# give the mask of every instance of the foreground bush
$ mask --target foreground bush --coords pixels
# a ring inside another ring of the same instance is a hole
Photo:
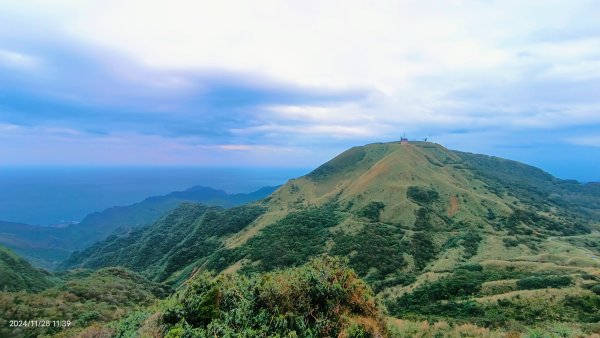
[[[159,298],[165,297],[170,290],[161,285],[149,281],[137,273],[121,268],[105,268],[97,271],[83,270],[70,271],[62,274],[62,284],[38,293],[12,292],[0,292],[0,337],[72,337],[82,328],[86,328],[85,333],[90,337],[101,337],[111,330],[102,326],[109,322],[119,320],[138,307],[149,306],[157,302]],[[62,320],[69,321],[71,325],[64,327],[50,325],[46,326],[28,326],[16,327],[8,325],[11,319],[28,320]]]
[[[230,336],[243,337],[380,337],[385,334],[385,325],[370,288],[338,259],[327,257],[316,259],[301,267],[268,273],[248,278],[236,275],[228,275],[215,277],[205,274],[195,277],[185,292],[179,294],[177,300],[164,311],[163,320],[167,327],[167,337],[226,337]]]

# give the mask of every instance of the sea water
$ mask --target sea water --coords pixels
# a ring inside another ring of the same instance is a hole
[[[309,173],[309,168],[219,168],[161,167],[86,167],[16,168],[0,168],[0,221],[7,221],[42,225],[61,224],[78,221],[91,212],[103,210],[108,207],[132,204],[151,196],[161,195],[199,185],[223,190],[229,193],[251,192],[265,186],[273,186],[285,183],[289,179]]]

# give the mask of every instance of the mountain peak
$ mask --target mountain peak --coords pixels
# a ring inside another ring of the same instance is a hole
[[[559,180],[536,168],[517,162],[481,155],[458,152],[430,142],[390,143],[371,144],[351,148],[304,176],[290,180],[265,199],[247,206],[225,210],[208,209],[196,212],[180,209],[151,226],[125,237],[112,239],[87,250],[73,261],[83,266],[107,266],[117,264],[136,269],[155,280],[179,283],[199,268],[220,271],[262,271],[304,263],[312,257],[322,254],[348,257],[351,265],[380,292],[395,293],[405,282],[402,275],[425,276],[429,273],[440,274],[467,263],[488,264],[499,261],[525,259],[532,262],[544,259],[541,249],[545,246],[561,259],[569,259],[576,256],[579,261],[594,265],[587,253],[549,239],[559,236],[586,235],[599,219],[597,209],[588,207],[600,202],[598,196],[586,191],[594,186]],[[122,256],[123,252],[135,252],[145,248],[156,251],[162,233],[168,233],[174,245],[163,245],[165,255],[158,263],[146,266],[138,264],[134,257]]]
[[[350,211],[357,211],[375,201],[386,205],[382,210],[382,221],[410,224],[414,222],[416,210],[421,207],[418,203],[411,199],[408,193],[411,187],[434,192],[438,195],[438,206],[441,210],[445,206],[448,217],[461,217],[464,204],[468,203],[470,207],[467,214],[476,214],[477,217],[486,215],[490,207],[504,214],[508,214],[511,210],[507,203],[487,189],[486,184],[475,180],[472,173],[464,168],[464,160],[456,153],[438,144],[427,142],[411,142],[405,145],[398,142],[376,143],[349,149],[319,167],[307,175],[290,181],[271,197],[275,204],[278,200],[283,204],[301,207],[324,204],[334,199],[343,207]]]

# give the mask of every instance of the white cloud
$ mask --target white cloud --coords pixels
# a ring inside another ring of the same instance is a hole
[[[450,3],[406,1],[402,2],[390,1],[374,4],[357,1],[330,1],[287,2],[271,1],[249,2],[227,1],[213,2],[179,1],[170,2],[146,1],[102,1],[75,20],[66,20],[65,27],[74,36],[125,52],[152,66],[170,68],[201,68],[256,72],[279,79],[306,85],[339,86],[372,86],[389,93],[413,77],[458,70],[479,71],[495,67],[509,60],[511,52],[496,46],[497,38],[503,36],[488,28],[481,30],[478,26],[482,21],[479,16],[489,11],[484,6],[458,2]]]
[[[4,134],[11,132],[10,133],[20,130],[20,127],[16,125],[10,124],[6,124],[0,123],[0,131]]]
[[[157,106],[161,113],[178,104],[176,94],[194,87],[185,77],[186,72],[218,71],[248,74],[285,84],[338,90],[359,88],[369,90],[371,95],[360,99],[320,104],[267,105],[249,111],[246,127],[237,125],[229,130],[237,138],[234,145],[227,145],[221,150],[245,150],[248,138],[256,142],[291,139],[299,142],[308,136],[337,139],[365,139],[412,130],[497,129],[548,129],[599,123],[600,100],[592,92],[600,87],[600,38],[592,33],[597,28],[598,7],[593,0],[503,1],[354,1],[201,1],[189,0],[157,1],[144,0],[62,1],[23,0],[7,7],[19,15],[41,18],[54,34],[58,32],[83,45],[92,45],[130,58],[149,74],[117,65],[111,69],[123,77],[144,85],[156,87],[160,93],[175,93],[172,105]],[[4,57],[0,49],[0,60],[26,58],[25,53]],[[147,76],[154,72],[173,76]],[[104,101],[114,95],[108,91]]]
[[[564,140],[571,144],[583,146],[600,147],[600,136],[598,135],[585,135],[581,136],[578,136],[567,138]]]
[[[38,66],[39,60],[32,56],[22,53],[10,50],[0,48],[0,65],[2,65],[24,69],[32,69]]]

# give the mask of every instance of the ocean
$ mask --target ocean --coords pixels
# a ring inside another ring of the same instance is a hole
[[[109,207],[132,204],[151,196],[161,195],[198,185],[221,189],[229,193],[251,192],[265,186],[273,186],[285,183],[289,179],[309,173],[310,168],[207,168],[137,167],[64,167],[38,168],[0,168],[0,221],[6,221],[42,225],[47,225],[79,221],[89,213],[103,210]]]

